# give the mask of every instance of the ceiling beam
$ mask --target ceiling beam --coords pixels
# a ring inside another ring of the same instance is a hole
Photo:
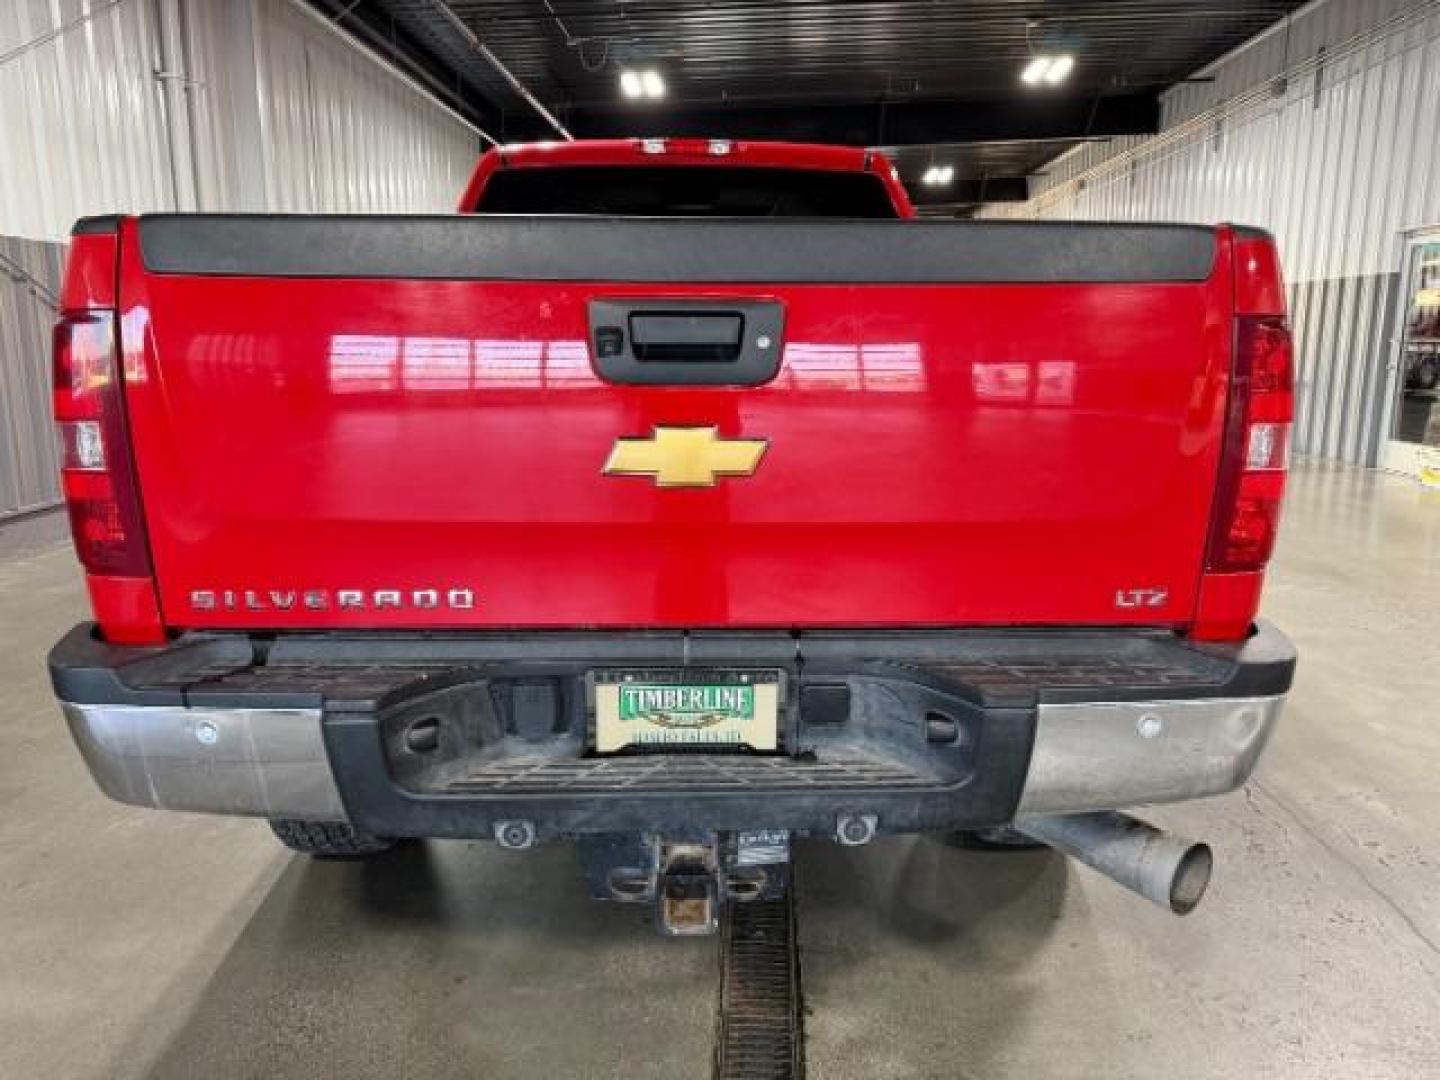
[[[648,136],[757,138],[873,146],[925,145],[943,142],[1031,139],[1046,140],[1094,138],[1157,132],[1160,104],[1155,94],[1129,94],[1098,98],[1040,97],[1004,100],[813,103],[778,105],[633,105],[619,101],[608,107],[577,106],[562,112],[568,127],[580,138]],[[545,138],[549,133],[543,128],[521,130],[512,121],[510,138]]]
[[[540,116],[545,123],[566,141],[573,141],[573,136],[566,128],[531,92],[524,84],[476,34],[470,27],[449,5],[445,0],[428,0],[432,12],[500,75],[515,94]]]

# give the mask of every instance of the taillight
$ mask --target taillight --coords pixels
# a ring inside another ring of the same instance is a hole
[[[1294,407],[1294,360],[1278,257],[1273,238],[1263,231],[1236,226],[1226,229],[1232,252],[1232,298],[1234,316],[1231,363],[1219,465],[1205,563],[1189,635],[1199,640],[1236,641],[1248,635],[1259,605],[1265,567],[1273,551],[1280,518]]]
[[[115,317],[111,311],[64,312],[54,332],[54,407],[61,440],[62,480],[76,551],[87,572],[93,575],[150,578],[151,566],[129,456],[116,353]]]
[[[1224,444],[1207,557],[1207,570],[1215,574],[1263,570],[1273,550],[1280,516],[1288,460],[1293,402],[1293,353],[1290,333],[1283,316],[1241,315],[1236,320],[1235,343]]]

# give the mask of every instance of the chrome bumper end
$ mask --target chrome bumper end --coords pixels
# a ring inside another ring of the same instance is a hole
[[[132,805],[224,814],[342,822],[347,819],[323,744],[320,710],[285,708],[188,708],[181,706],[134,706],[61,703],[71,732],[98,786],[113,799]]]
[[[1248,779],[1282,711],[1285,696],[1166,700],[1039,705],[1034,746],[1017,816],[1117,809],[1142,805],[1182,801],[1234,791]]]

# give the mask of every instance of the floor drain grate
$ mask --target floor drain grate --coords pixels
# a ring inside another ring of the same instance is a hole
[[[725,915],[722,943],[721,1001],[715,1074],[716,1080],[802,1080],[804,1068],[798,957],[796,949],[792,886],[782,898],[729,903]]]

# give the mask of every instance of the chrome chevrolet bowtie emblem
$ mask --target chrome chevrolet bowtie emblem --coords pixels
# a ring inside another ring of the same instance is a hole
[[[659,487],[713,487],[718,477],[742,477],[753,475],[768,446],[768,439],[720,438],[717,428],[713,427],[656,427],[649,437],[623,437],[617,439],[602,470],[605,475],[651,476]]]

